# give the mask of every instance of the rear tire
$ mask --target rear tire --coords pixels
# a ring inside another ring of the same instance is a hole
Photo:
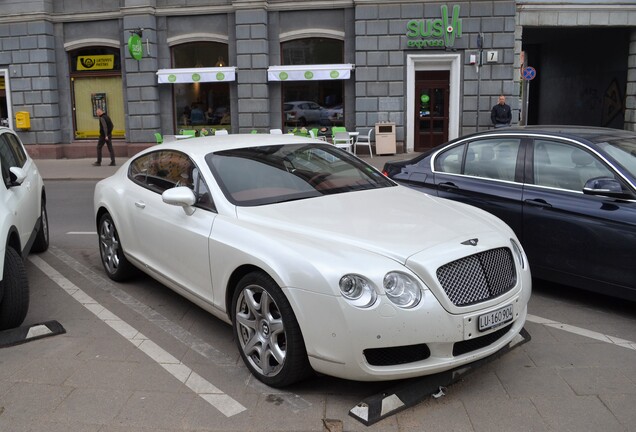
[[[127,279],[133,274],[134,268],[126,258],[120,242],[117,230],[110,214],[106,213],[101,216],[98,227],[99,243],[100,254],[103,266],[110,279],[117,281],[123,281]]]
[[[0,330],[3,330],[17,327],[23,323],[29,308],[29,286],[24,263],[21,256],[11,247],[7,247],[4,262],[4,274],[3,279],[0,283],[0,316]]]
[[[41,213],[40,226],[35,240],[32,246],[31,251],[35,253],[39,253],[43,252],[47,250],[49,246],[49,231],[48,218],[45,201],[42,199],[41,208]]]

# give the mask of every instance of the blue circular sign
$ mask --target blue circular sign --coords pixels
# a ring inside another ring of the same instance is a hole
[[[536,76],[536,70],[532,67],[526,67],[523,71],[522,73],[523,79],[527,80],[531,80],[535,78]]]

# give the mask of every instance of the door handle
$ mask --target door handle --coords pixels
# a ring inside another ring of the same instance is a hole
[[[551,204],[546,201],[542,199],[528,199],[524,200],[524,204],[525,204],[538,207],[551,208],[552,206]]]
[[[441,189],[448,190],[459,190],[459,187],[453,183],[451,182],[442,182],[444,183],[439,183],[438,185]]]
[[[144,209],[146,205],[145,203],[141,201],[137,201],[136,203],[135,201],[135,206],[141,209]]]

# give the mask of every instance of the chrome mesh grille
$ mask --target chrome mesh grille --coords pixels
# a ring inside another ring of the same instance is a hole
[[[453,304],[457,306],[464,306],[481,302],[498,296],[512,289],[516,283],[516,274],[514,262],[510,249],[506,248],[497,248],[469,256],[442,266],[437,271],[437,276],[445,292]]]

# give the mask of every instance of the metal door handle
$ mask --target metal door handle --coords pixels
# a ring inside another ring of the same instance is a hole
[[[539,207],[551,208],[552,206],[551,204],[542,199],[527,199],[523,201],[526,204]]]
[[[135,206],[139,208],[144,209],[146,205],[145,203],[141,201],[137,201],[136,203],[135,201]]]
[[[460,188],[451,182],[442,182],[444,183],[439,183],[438,186],[443,189],[450,190],[457,190]]]

